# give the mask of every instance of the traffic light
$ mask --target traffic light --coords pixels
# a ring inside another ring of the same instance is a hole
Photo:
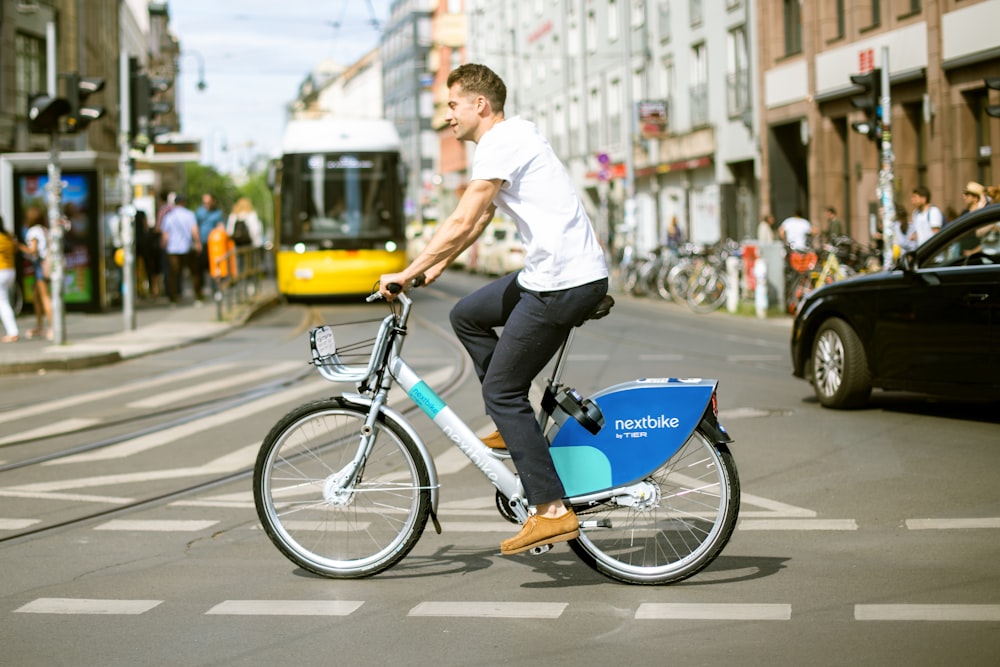
[[[60,118],[70,111],[70,103],[64,98],[51,96],[43,93],[33,95],[29,98],[27,114],[29,133],[51,133],[58,130]]]
[[[98,78],[81,77],[78,73],[70,73],[65,76],[67,84],[67,97],[70,107],[69,115],[66,120],[66,132],[71,133],[78,132],[86,129],[90,122],[98,119],[104,116],[105,110],[103,106],[89,106],[85,104],[90,96],[104,89],[104,79]]]
[[[983,79],[987,89],[1000,90],[1000,77],[989,78]],[[987,104],[985,110],[987,114],[992,117],[1000,117],[1000,105],[991,105]]]
[[[168,113],[173,109],[171,103],[159,99],[160,94],[168,91],[172,84],[169,79],[153,78],[141,71],[137,60],[133,58],[130,61],[130,81],[131,141],[133,146],[142,151],[157,137],[170,131],[169,127],[156,124],[157,118]]]
[[[881,70],[877,68],[863,74],[851,75],[850,79],[853,84],[862,88],[862,94],[851,98],[851,105],[855,108],[865,111],[867,118],[863,121],[852,122],[852,129],[866,136],[873,141],[877,141],[881,134]]]

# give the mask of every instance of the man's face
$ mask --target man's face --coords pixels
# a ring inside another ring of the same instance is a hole
[[[210,209],[214,208],[214,199],[211,195],[205,194],[202,201],[203,205],[206,209]]]
[[[457,139],[461,141],[474,141],[476,132],[478,129],[481,118],[479,114],[486,100],[481,96],[466,92],[462,89],[461,84],[456,83],[449,89],[448,108],[445,119],[451,126]]]
[[[915,207],[922,208],[925,203],[925,199],[917,193],[911,193],[911,204]]]

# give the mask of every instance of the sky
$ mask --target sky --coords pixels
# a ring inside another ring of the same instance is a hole
[[[387,21],[390,0],[176,0],[168,0],[171,31],[181,44],[180,71],[175,84],[182,135],[202,137],[202,163],[215,165],[221,172],[233,172],[255,154],[277,154],[286,118],[285,108],[296,96],[300,84],[315,67],[328,58],[347,66],[378,45],[379,33],[372,23],[373,14],[381,26]],[[206,88],[200,92],[197,87],[202,67]]]

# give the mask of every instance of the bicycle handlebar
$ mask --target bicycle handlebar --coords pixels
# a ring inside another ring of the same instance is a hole
[[[427,277],[421,273],[412,280],[409,287],[414,288],[420,287],[424,285]],[[404,291],[404,287],[397,283],[389,283],[387,286],[388,291],[392,294],[397,295]],[[381,292],[374,292],[366,298],[366,302],[370,303],[378,300],[384,298]]]

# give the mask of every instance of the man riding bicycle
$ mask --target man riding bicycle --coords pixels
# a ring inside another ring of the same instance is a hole
[[[608,273],[603,251],[566,169],[534,124],[518,117],[504,118],[506,87],[501,78],[482,64],[464,64],[450,73],[447,119],[458,139],[477,144],[470,181],[454,212],[442,223],[426,247],[403,272],[382,275],[379,290],[386,299],[395,298],[388,288],[391,283],[406,285],[422,273],[429,285],[483,232],[498,208],[514,220],[525,246],[525,269],[498,279],[461,299],[450,313],[453,330],[470,355],[481,382],[486,410],[499,432],[484,440],[491,448],[508,448],[530,504],[536,509],[517,536],[501,542],[501,553],[508,555],[579,537],[579,522],[574,512],[563,504],[565,493],[528,397],[532,381],[554,355],[572,327],[587,317],[608,291]]]

